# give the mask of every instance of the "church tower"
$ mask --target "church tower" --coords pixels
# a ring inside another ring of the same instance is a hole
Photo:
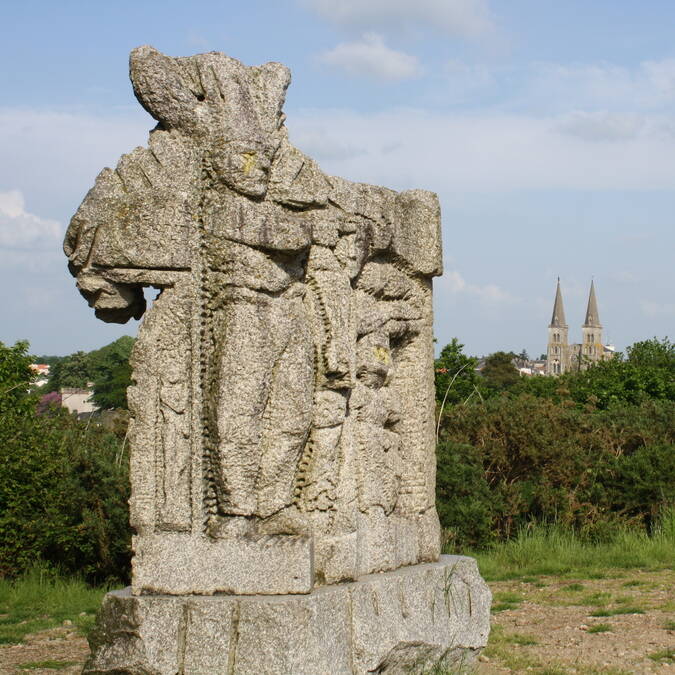
[[[551,322],[548,329],[548,338],[546,372],[547,375],[559,375],[567,371],[569,367],[568,326],[566,322],[561,291],[560,284],[560,279],[558,278],[557,286]]]
[[[599,318],[596,295],[593,280],[590,289],[588,302],[585,319],[582,329],[582,343],[580,352],[582,368],[584,363],[599,361],[603,359],[604,350],[602,338],[602,327]]]

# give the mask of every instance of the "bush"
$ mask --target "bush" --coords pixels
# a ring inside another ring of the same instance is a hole
[[[473,546],[482,545],[491,540],[493,535],[493,521],[499,509],[487,483],[480,458],[472,446],[446,441],[437,445],[437,464],[436,489],[438,513],[445,535],[445,547],[456,548],[455,544]]]
[[[675,430],[671,422],[675,417],[675,404],[669,401],[646,401],[640,405],[616,404],[600,411],[591,404],[581,408],[569,399],[560,401],[525,395],[494,397],[479,405],[455,406],[443,417],[438,454],[438,507],[442,522],[457,546],[484,546],[494,539],[505,540],[534,523],[554,523],[575,531],[583,538],[597,540],[606,538],[625,525],[636,524],[650,526],[663,506],[675,502]]]
[[[85,424],[60,411],[42,417],[20,411],[11,411],[3,414],[0,430],[0,576],[15,577],[42,560],[65,572],[80,574],[92,582],[129,579],[130,531],[128,523],[128,458],[124,457],[122,440],[93,424]]]

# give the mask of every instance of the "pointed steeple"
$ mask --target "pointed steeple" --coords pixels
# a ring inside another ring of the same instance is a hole
[[[567,327],[565,316],[559,278],[558,276],[556,293],[550,327]]]
[[[593,280],[592,279],[584,325],[586,327],[595,327],[600,328],[602,327],[599,320],[599,316]]]

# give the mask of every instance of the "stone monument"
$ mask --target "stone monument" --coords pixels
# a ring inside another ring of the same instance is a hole
[[[288,141],[282,108],[291,74],[279,62],[251,68],[219,52],[173,59],[146,45],[131,53],[130,74],[136,98],[157,122],[147,145],[123,156],[115,170],[103,169],[70,223],[64,246],[78,288],[100,320],[122,323],[145,314],[144,286],[159,291],[141,326],[132,357],[134,385],[129,389],[133,544],[132,587],[105,596],[85,673],[174,674],[319,674],[419,672],[437,664],[458,669],[471,664],[488,636],[490,594],[471,558],[440,555],[439,523],[435,507],[434,401],[431,279],[442,272],[439,204],[435,194],[420,190],[399,192],[329,176]]]

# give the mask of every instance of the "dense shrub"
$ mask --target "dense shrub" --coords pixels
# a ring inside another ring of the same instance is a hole
[[[479,455],[472,446],[445,440],[437,445],[437,508],[441,522],[444,526],[445,544],[452,546],[458,545],[474,547],[483,545],[493,539],[493,522],[500,509],[486,479],[482,461]]]
[[[438,449],[438,505],[442,523],[458,546],[483,545],[494,539],[507,539],[531,523],[557,523],[590,538],[600,538],[620,526],[632,523],[650,525],[661,507],[675,501],[675,404],[668,401],[647,401],[639,405],[615,404],[602,411],[591,405],[580,407],[570,400],[556,401],[524,394],[494,397],[479,405],[455,406],[447,411],[443,418]]]
[[[81,574],[93,583],[109,579],[126,580],[129,574],[130,534],[128,523],[128,457],[124,456],[122,440],[94,424],[79,422],[62,411],[55,410],[49,415],[26,414],[22,411],[5,411],[0,422],[0,576],[17,576],[41,559],[67,572]]]

